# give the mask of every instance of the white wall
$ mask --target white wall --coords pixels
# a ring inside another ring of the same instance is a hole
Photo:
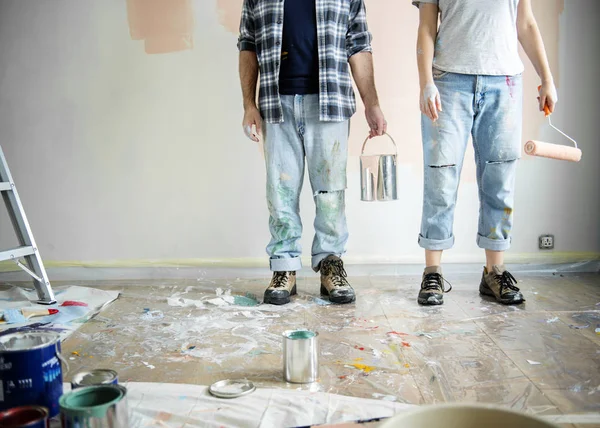
[[[134,264],[133,260],[230,259],[264,260],[268,235],[263,160],[260,149],[244,138],[239,125],[242,117],[238,79],[235,25],[240,0],[194,0],[195,29],[193,50],[161,55],[146,55],[142,42],[130,40],[125,0],[0,0],[0,139],[44,258],[49,261],[112,261],[116,265]],[[552,25],[563,1],[535,1],[536,11],[549,18],[540,23],[557,73],[561,100],[553,121],[579,140],[584,153],[581,164],[526,158],[521,161],[518,178],[513,254],[535,258],[539,233],[555,233],[557,252],[600,252],[599,202],[600,156],[597,100],[600,94],[597,78],[600,47],[600,3],[595,0],[566,0],[557,26]],[[420,220],[422,185],[420,131],[414,51],[418,12],[408,1],[367,0],[370,22],[375,38],[377,76],[384,110],[401,150],[399,175],[401,202],[369,205],[359,201],[358,151],[366,130],[362,111],[353,119],[347,209],[351,234],[347,258],[352,261],[419,261],[422,253],[416,243]],[[457,243],[447,260],[476,261],[482,257],[474,242],[477,226],[477,198],[472,151],[468,153],[455,223]],[[561,142],[558,134],[550,132],[535,108],[536,78],[529,64],[526,72],[525,139],[535,138]],[[308,190],[301,201],[305,227],[304,249],[310,250],[313,206]],[[15,244],[8,218],[0,215],[0,249]],[[548,4],[559,5],[555,15],[548,14]]]

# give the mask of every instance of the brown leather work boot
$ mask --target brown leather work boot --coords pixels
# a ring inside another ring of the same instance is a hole
[[[290,297],[296,294],[296,272],[274,272],[269,286],[264,294],[264,303],[278,305],[286,304],[290,302]]]
[[[343,262],[338,256],[330,255],[322,261],[320,265],[321,279],[321,294],[324,296],[328,296],[331,302],[341,304],[350,303],[355,301],[355,292],[346,279],[347,275],[343,266]]]

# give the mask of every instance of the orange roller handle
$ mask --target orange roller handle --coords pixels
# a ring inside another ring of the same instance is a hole
[[[547,104],[545,104],[544,107],[544,112],[546,117],[550,116],[551,113]],[[538,92],[540,91],[542,86],[540,84],[538,87]]]

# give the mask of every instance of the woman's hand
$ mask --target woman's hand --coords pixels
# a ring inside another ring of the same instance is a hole
[[[420,98],[420,108],[421,112],[431,119],[434,122],[438,120],[439,114],[442,110],[441,100],[439,92],[437,88],[434,83],[428,83],[422,88]]]
[[[551,114],[554,112],[555,106],[558,100],[557,91],[553,81],[549,81],[542,84],[539,89],[539,97],[537,98],[539,102],[539,107],[540,111],[545,111],[545,106],[547,106],[548,110],[547,114]]]

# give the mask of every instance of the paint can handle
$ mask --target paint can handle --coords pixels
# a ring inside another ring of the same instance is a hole
[[[57,357],[61,362],[63,364],[66,366],[66,371],[63,372],[63,374],[68,373],[70,369],[68,362],[66,359],[60,352],[57,344],[55,348],[56,353]]]
[[[386,133],[384,133],[392,142],[394,146],[395,150],[396,158],[398,155],[398,149],[394,139],[393,138],[390,134]],[[365,148],[368,141],[369,141],[369,137],[367,137],[364,142],[362,148],[361,152],[361,156],[364,155]]]

